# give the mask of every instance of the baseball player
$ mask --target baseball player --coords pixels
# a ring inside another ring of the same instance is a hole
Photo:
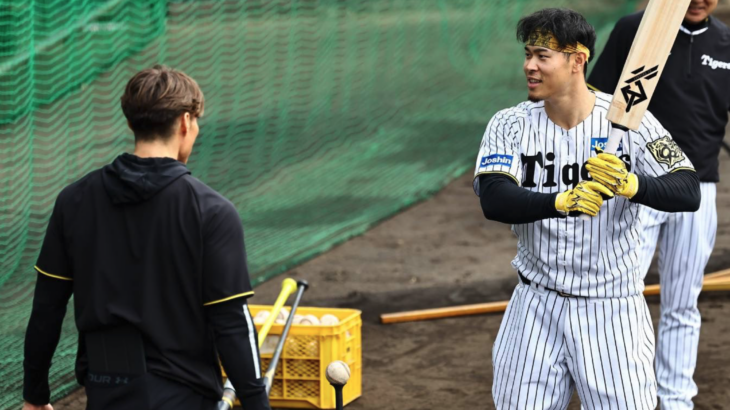
[[[650,104],[649,109],[667,129],[695,166],[701,185],[702,201],[698,212],[669,214],[642,207],[642,246],[639,252],[643,274],[647,272],[658,241],[660,250],[659,265],[661,288],[661,315],[659,323],[656,368],[659,400],[663,410],[693,409],[692,398],[699,391],[692,378],[695,370],[701,323],[697,302],[702,285],[704,271],[714,245],[717,226],[716,197],[716,184],[719,180],[718,156],[728,119],[730,98],[730,28],[710,16],[717,4],[717,0],[692,0]],[[589,83],[601,90],[611,92],[616,88],[622,69],[643,14],[639,12],[621,19],[616,25],[589,78]]]
[[[516,36],[525,44],[524,71],[530,100],[496,113],[487,126],[476,163],[474,186],[486,218],[512,224],[512,229],[518,238],[518,252],[512,263],[520,278],[503,319],[492,353],[494,369],[493,396],[497,409],[565,409],[575,389],[587,409],[654,409],[656,405],[656,385],[653,368],[654,346],[653,327],[644,297],[640,248],[640,204],[667,212],[696,211],[700,201],[699,181],[690,161],[651,113],[647,113],[639,129],[626,134],[616,155],[601,153],[610,132],[610,123],[605,119],[611,96],[588,90],[584,76],[595,44],[595,31],[579,13],[564,9],[544,9],[519,20]],[[587,222],[573,216],[583,213],[593,217]]]

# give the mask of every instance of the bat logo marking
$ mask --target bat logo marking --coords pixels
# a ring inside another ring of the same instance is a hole
[[[626,111],[628,113],[636,105],[648,99],[641,81],[642,79],[647,80],[654,78],[658,75],[658,65],[657,65],[644,71],[645,65],[631,72],[634,76],[624,82],[628,85],[621,88],[622,94],[627,104]],[[631,90],[632,84],[636,85],[639,92]]]

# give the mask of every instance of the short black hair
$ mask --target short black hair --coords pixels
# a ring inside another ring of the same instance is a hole
[[[548,31],[552,33],[559,44],[561,48],[569,45],[574,46],[578,41],[588,48],[591,56],[584,66],[584,74],[587,73],[587,63],[594,57],[596,36],[595,30],[580,13],[569,9],[561,8],[547,8],[531,14],[520,19],[517,25],[517,39],[523,43],[527,43],[532,33],[536,31]]]

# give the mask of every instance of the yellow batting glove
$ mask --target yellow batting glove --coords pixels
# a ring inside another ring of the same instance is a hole
[[[575,188],[561,193],[557,195],[555,205],[556,209],[561,212],[574,215],[578,212],[593,216],[597,215],[604,199],[614,198],[613,192],[601,184],[593,181],[583,181],[577,184]]]
[[[596,147],[597,156],[588,159],[585,166],[594,180],[611,190],[615,194],[626,197],[630,199],[638,192],[638,179],[635,174],[629,173],[624,162],[615,155],[602,152],[603,151]]]

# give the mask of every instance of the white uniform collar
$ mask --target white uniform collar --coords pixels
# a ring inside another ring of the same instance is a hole
[[[710,23],[710,16],[706,21],[706,26],[702,28],[692,31],[690,31],[683,23],[680,27],[680,31],[684,32],[686,34],[693,36],[701,34],[705,32],[709,29]]]

